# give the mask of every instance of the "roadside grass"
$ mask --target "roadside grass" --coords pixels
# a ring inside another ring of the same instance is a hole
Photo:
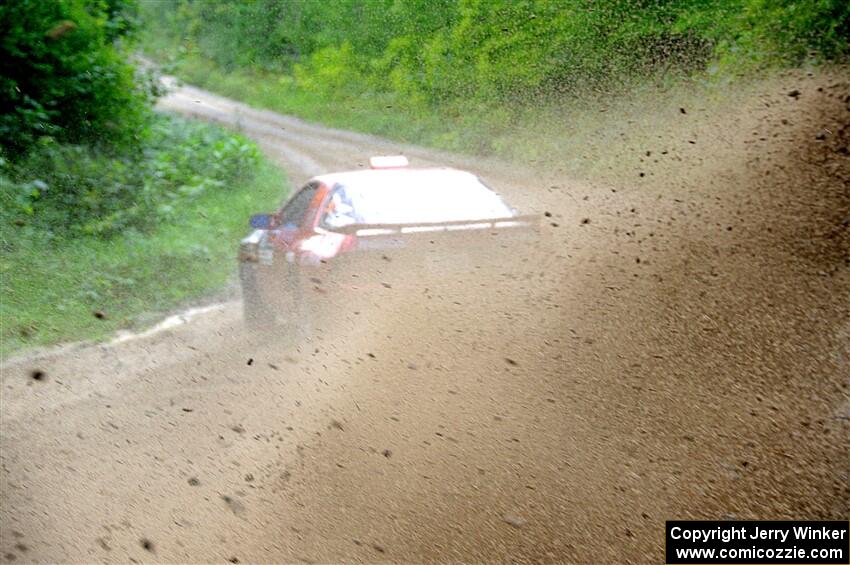
[[[252,212],[263,210],[280,201],[287,187],[282,171],[262,157],[251,180],[207,192],[180,209],[170,221],[161,224],[149,233],[128,230],[110,239],[91,237],[67,238],[59,241],[43,236],[29,228],[5,223],[0,229],[4,250],[0,263],[0,281],[2,285],[2,303],[0,307],[0,359],[27,348],[70,341],[103,340],[119,329],[139,329],[154,322],[165,312],[223,291],[235,272],[238,240],[247,230],[247,219]],[[24,237],[25,245],[7,245],[9,240]]]
[[[291,115],[333,127],[367,132],[404,141],[433,145],[446,132],[442,116],[429,112],[415,111],[405,105],[398,94],[383,92],[363,92],[340,99],[333,99],[298,88],[293,78],[289,75],[247,70],[237,70],[226,72],[212,62],[200,56],[188,54],[167,63],[161,70],[166,73],[172,73],[185,82],[249,104],[253,106]],[[445,147],[449,149],[459,149],[459,147]]]
[[[252,106],[292,115],[327,126],[364,132],[396,140],[464,154],[494,156],[514,162],[532,162],[564,172],[576,179],[615,182],[639,180],[646,151],[676,151],[676,147],[661,147],[659,139],[680,140],[685,146],[693,137],[693,119],[695,115],[724,115],[755,92],[775,82],[778,74],[765,73],[748,78],[704,75],[691,78],[671,77],[666,83],[648,82],[617,96],[591,96],[563,99],[532,99],[497,105],[471,100],[449,102],[438,107],[418,107],[395,93],[381,92],[331,98],[299,88],[292,76],[242,69],[226,72],[210,61],[192,53],[169,59],[163,70],[174,74],[183,81],[244,102]]]

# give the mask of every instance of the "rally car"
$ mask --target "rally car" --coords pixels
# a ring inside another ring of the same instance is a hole
[[[394,254],[403,251],[414,255],[411,265],[437,265],[441,257],[457,258],[469,252],[471,232],[491,235],[511,229],[526,228],[534,223],[533,217],[521,216],[472,173],[450,168],[410,168],[405,156],[383,156],[370,158],[370,169],[327,174],[315,177],[291,196],[276,213],[252,215],[250,222],[253,232],[241,241],[239,252],[240,275],[245,318],[249,327],[266,328],[285,320],[298,324],[305,302],[312,300],[329,300],[328,293],[339,293],[340,285],[330,289],[324,286],[328,273],[352,270],[379,272]],[[380,259],[378,268],[363,269],[368,257]],[[368,292],[368,284],[360,284],[359,289]]]

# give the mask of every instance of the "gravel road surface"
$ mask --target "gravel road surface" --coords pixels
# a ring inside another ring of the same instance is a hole
[[[694,124],[685,138],[662,136],[626,156],[645,167],[629,186],[574,181],[556,162],[519,164],[451,155],[364,135],[315,126],[182,85],[161,102],[162,108],[238,127],[286,169],[295,185],[318,173],[364,167],[370,155],[405,153],[414,165],[451,165],[475,171],[520,211],[542,215],[536,242],[502,247],[502,265],[470,266],[428,285],[379,284],[360,311],[340,309],[296,343],[275,336],[253,337],[244,332],[239,302],[219,303],[161,330],[108,344],[68,346],[9,359],[2,365],[0,559],[9,562],[501,562],[662,563],[664,520],[678,518],[850,518],[850,186],[848,81],[827,76],[792,78],[719,117],[680,113]]]

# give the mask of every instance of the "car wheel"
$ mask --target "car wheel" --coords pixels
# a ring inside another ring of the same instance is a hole
[[[290,266],[282,276],[280,280],[282,288],[279,305],[276,311],[278,315],[278,327],[289,337],[296,340],[304,337],[302,330],[304,322],[305,311],[303,302],[304,298],[301,291],[300,272],[296,267]]]
[[[275,308],[264,299],[259,289],[257,278],[256,268],[255,264],[240,263],[240,278],[242,290],[244,320],[247,328],[251,330],[262,331],[274,328],[277,319]]]

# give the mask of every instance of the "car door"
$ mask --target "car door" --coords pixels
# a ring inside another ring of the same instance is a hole
[[[316,213],[317,201],[321,202],[321,183],[311,182],[298,190],[273,216],[272,221],[273,228],[269,230],[259,249],[259,262],[252,267],[252,284],[263,302],[278,310],[293,311],[295,306],[301,301],[303,296],[301,279],[295,255],[298,242],[307,237],[311,230]]]

